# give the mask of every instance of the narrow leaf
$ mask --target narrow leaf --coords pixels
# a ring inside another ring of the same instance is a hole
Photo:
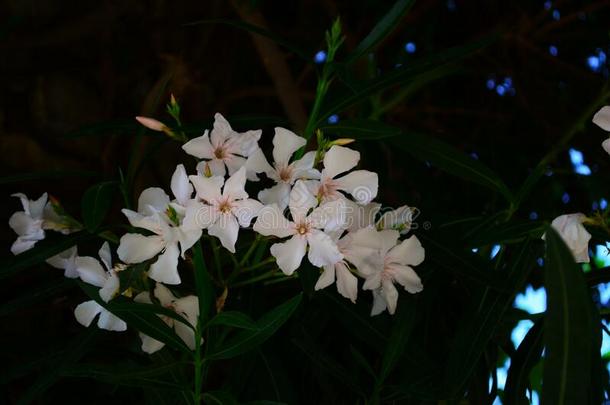
[[[218,326],[227,326],[236,328],[257,330],[258,328],[257,323],[250,317],[246,314],[241,312],[235,311],[225,311],[218,314],[209,321],[205,327]]]
[[[84,194],[81,202],[83,222],[88,231],[93,232],[99,227],[112,205],[114,194],[116,188],[117,182],[103,182],[89,188]]]

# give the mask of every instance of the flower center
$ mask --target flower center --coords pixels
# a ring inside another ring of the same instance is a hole
[[[219,147],[215,149],[214,154],[217,159],[224,159],[226,156],[224,149],[221,147]]]
[[[286,167],[284,167],[279,170],[279,176],[282,181],[286,182],[290,182],[290,181],[292,177],[292,169],[288,166]]]
[[[222,201],[218,206],[218,210],[222,213],[225,214],[231,212],[232,207],[229,201],[228,200],[224,200],[226,201]]]
[[[331,180],[323,180],[320,185],[318,190],[317,197],[320,199],[326,198],[329,199],[336,197],[338,193],[336,186],[336,184]]]
[[[307,223],[301,223],[296,226],[296,228],[297,234],[302,235],[306,235],[309,231],[309,227]]]

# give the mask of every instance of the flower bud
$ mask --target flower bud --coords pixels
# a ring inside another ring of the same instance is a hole
[[[163,132],[169,131],[169,129],[166,125],[159,121],[155,119],[146,117],[138,116],[134,117],[139,123],[145,127],[154,131]]]

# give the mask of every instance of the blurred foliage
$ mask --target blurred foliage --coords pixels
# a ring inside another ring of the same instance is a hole
[[[597,403],[609,379],[599,357],[599,315],[593,309],[587,287],[609,279],[606,269],[595,269],[583,277],[577,267],[565,265],[567,251],[557,236],[550,237],[544,272],[534,263],[545,252],[539,239],[545,224],[530,220],[531,210],[546,223],[563,212],[591,212],[591,203],[609,195],[604,186],[610,179],[610,160],[599,144],[607,135],[590,124],[591,115],[607,98],[607,71],[593,72],[587,65],[588,56],[609,46],[610,3],[606,1],[555,1],[548,10],[542,1],[258,1],[54,2],[8,1],[0,5],[0,74],[0,138],[3,196],[19,191],[36,196],[47,190],[60,200],[66,211],[78,216],[83,207],[86,230],[98,232],[101,222],[124,223],[117,208],[130,204],[144,187],[167,184],[177,162],[195,167],[171,139],[138,127],[132,116],[144,114],[172,122],[163,108],[171,93],[180,101],[181,130],[190,137],[200,134],[218,110],[237,128],[264,128],[262,143],[269,147],[272,128],[278,124],[309,131],[306,112],[315,104],[317,78],[336,74],[313,122],[328,134],[357,137],[365,166],[380,173],[380,201],[394,207],[406,202],[421,211],[416,232],[428,252],[421,274],[426,289],[416,296],[401,295],[397,315],[369,318],[371,299],[363,293],[354,307],[331,289],[313,293],[317,269],[305,267],[287,281],[267,280],[264,288],[247,284],[228,293],[224,317],[211,319],[206,332],[211,343],[230,341],[232,349],[204,346],[216,359],[205,368],[204,400],[209,404],[265,400],[286,403],[436,403],[463,399],[473,404],[493,403],[496,392],[488,393],[489,375],[506,355],[511,356],[507,402],[520,403],[541,352],[541,338],[548,350],[548,363],[544,365],[549,403]],[[86,295],[41,262],[74,242],[62,238],[62,245],[44,243],[19,263],[8,255],[14,235],[7,226],[0,233],[4,247],[0,312],[3,341],[0,403],[35,400],[41,403],[128,403],[176,403],[190,389],[181,352],[167,348],[152,356],[142,355],[135,333],[115,334],[83,329],[74,321],[72,310]],[[510,307],[514,296],[527,282],[548,287],[549,311],[516,349],[510,341],[510,328],[524,315]],[[313,56],[325,46],[323,33],[340,14],[346,40],[332,64],[315,65]],[[594,175],[575,175],[566,147],[581,149]],[[501,94],[485,85],[490,78],[500,82],[509,76],[515,94]],[[69,237],[84,242],[84,252],[94,254],[100,243],[85,231]],[[17,207],[16,199],[1,198],[6,220]],[[570,386],[581,391],[571,392],[557,364],[570,364]],[[575,352],[556,350],[567,335]],[[492,244],[504,245],[496,259],[488,260]],[[561,387],[578,396],[555,401]],[[195,280],[199,291],[210,291],[209,280]],[[133,316],[145,321],[155,313],[143,311]],[[340,117],[336,127],[326,122],[333,113]],[[416,45],[415,52],[405,52],[407,41]],[[593,239],[602,242],[609,236],[598,232]],[[260,262],[262,253],[255,252],[250,263]],[[111,181],[120,181],[121,197]],[[237,329],[228,334],[221,326]],[[197,267],[203,257],[195,253]]]

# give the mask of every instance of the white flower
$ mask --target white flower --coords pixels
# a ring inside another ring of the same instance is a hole
[[[231,252],[235,254],[235,245],[240,227],[247,227],[262,208],[262,204],[254,199],[250,199],[245,191],[246,175],[246,168],[242,167],[225,181],[221,176],[210,177],[196,176],[189,176],[195,188],[197,196],[206,203],[197,202],[188,206],[184,223],[196,224],[201,228],[207,229],[210,235],[218,237],[222,245]]]
[[[367,267],[362,265],[358,272],[366,279],[362,289],[374,291],[374,303],[371,315],[376,315],[387,308],[390,314],[395,313],[399,293],[393,283],[396,282],[401,285],[410,293],[422,292],[423,286],[420,279],[411,266],[419,265],[424,260],[425,251],[418,239],[414,235],[398,244],[399,231],[391,230],[376,231],[371,228],[367,230],[362,232],[360,242],[366,246],[378,248],[378,255],[369,255]]]
[[[77,246],[72,247],[46,260],[47,263],[53,267],[64,270],[64,276],[68,278],[78,278],[79,276],[77,269],[76,258],[77,260]]]
[[[199,305],[198,298],[192,295],[181,298],[177,298],[172,294],[170,290],[158,282],[154,290],[154,295],[159,301],[162,306],[175,312],[183,317],[195,328],[199,314]],[[174,329],[176,333],[192,351],[195,347],[195,338],[193,329],[179,321],[167,316],[159,315],[162,320],[170,327]],[[163,348],[165,344],[147,335],[140,333],[140,337],[142,341],[142,350],[147,353],[151,354]],[[134,297],[135,302],[151,304],[152,302],[148,292],[143,292]]]
[[[377,222],[376,226],[378,230],[389,229],[398,230],[401,234],[405,234],[409,232],[413,220],[417,212],[416,210],[405,205],[398,208],[396,210],[385,212]]]
[[[273,244],[270,250],[272,255],[276,258],[278,266],[285,274],[290,275],[298,268],[309,245],[308,259],[315,266],[320,267],[335,264],[344,258],[336,244],[325,231],[334,231],[339,229],[345,224],[345,202],[338,200],[324,204],[308,212],[317,205],[317,201],[303,182],[299,179],[291,191],[289,205],[292,221],[287,220],[277,205],[273,204],[262,209],[254,226],[254,230],[264,236],[272,235],[283,238],[291,236],[286,242]]]
[[[196,167],[200,174],[206,173],[205,169],[206,165],[214,176],[219,176],[224,177],[226,172],[225,165],[228,170],[230,176],[246,164],[246,158],[252,154],[258,148],[258,144],[262,131],[260,130],[255,130],[239,133],[233,130],[225,118],[221,114],[216,113],[212,131],[209,137],[207,129],[203,136],[191,140],[182,146],[183,150],[188,154],[204,160]],[[258,179],[254,173],[247,173],[250,180]]]
[[[16,255],[32,248],[36,242],[45,238],[44,223],[44,210],[47,203],[47,193],[45,193],[37,200],[29,200],[25,194],[19,193],[11,195],[19,198],[23,207],[23,211],[16,212],[9,218],[9,226],[14,230],[18,237],[11,247],[11,252]]]
[[[371,203],[363,205],[354,202],[348,199],[344,199],[346,206],[346,223],[348,232],[353,232],[363,228],[375,225],[375,219],[377,214],[381,208],[381,204],[377,203]]]
[[[104,302],[108,302],[119,293],[120,282],[115,270],[112,265],[110,248],[106,241],[102,246],[98,253],[105,268],[105,270],[98,260],[94,258],[86,256],[81,257],[77,256],[75,260],[76,270],[80,278],[85,282],[95,286],[100,287],[99,293],[100,297]],[[76,318],[79,323],[86,327],[90,325],[95,317],[99,314],[99,318],[97,324],[99,328],[114,331],[123,331],[127,329],[126,323],[93,300],[80,303],[75,309],[74,313]]]
[[[581,263],[587,263],[590,261],[588,251],[588,244],[591,236],[583,226],[583,222],[586,218],[585,214],[579,213],[569,214],[559,216],[552,221],[551,226],[557,231],[571,251],[576,262]],[[542,237],[544,240],[545,236]]]
[[[179,254],[184,258],[185,251],[191,248],[201,235],[201,229],[193,227],[188,224],[184,225],[182,220],[177,214],[176,210],[168,209],[170,202],[169,196],[160,188],[148,188],[141,193],[138,202],[138,212],[126,209],[121,210],[133,226],[151,231],[154,235],[149,236],[133,233],[123,234],[117,252],[121,260],[126,263],[140,263],[150,259],[161,253],[151,266],[148,274],[151,279],[168,284],[180,284],[181,280],[177,270]]]
[[[294,153],[306,144],[306,140],[290,131],[280,127],[276,127],[273,142],[273,156],[274,162],[272,167],[268,162],[260,148],[255,151],[248,159],[246,167],[251,170],[257,173],[263,172],[270,178],[274,180],[277,184],[270,188],[260,191],[257,198],[266,205],[277,204],[282,211],[287,207],[291,188],[297,179],[319,179],[320,174],[317,170],[313,168],[316,152],[308,152],[301,158],[291,163],[290,160]]]
[[[360,159],[360,153],[345,147],[334,145],[326,152],[323,160],[324,168],[321,173],[321,178],[320,182],[311,182],[309,186],[314,188],[314,193],[323,201],[329,201],[344,197],[341,191],[345,192],[351,195],[358,204],[368,204],[376,197],[378,190],[378,177],[376,173],[364,170],[359,170],[353,171],[341,177],[337,178],[337,176],[350,170],[356,166]]]
[[[606,131],[610,131],[610,106],[604,106],[593,116],[592,122],[597,125],[601,128]],[[606,152],[610,154],[610,137],[602,143],[602,146]]]

